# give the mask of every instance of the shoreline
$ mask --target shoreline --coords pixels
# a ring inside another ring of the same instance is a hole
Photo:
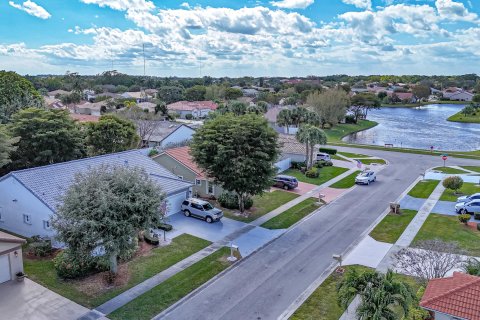
[[[460,111],[455,114],[447,118],[447,121],[451,122],[462,123],[467,123],[480,124],[480,115],[476,115],[468,117],[464,116],[461,111]]]
[[[469,103],[465,101],[440,101],[432,102],[434,101],[430,102],[425,102],[409,104],[382,104],[381,107],[384,108],[414,108],[429,105],[436,105],[434,104],[441,105],[445,105],[449,104],[454,105],[466,105]]]

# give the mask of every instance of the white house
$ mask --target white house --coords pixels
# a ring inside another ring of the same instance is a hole
[[[0,283],[15,279],[16,273],[23,272],[22,243],[23,245],[26,241],[25,240],[7,233],[0,231]]]
[[[174,103],[167,105],[167,109],[171,112],[178,114],[180,118],[185,119],[188,114],[192,115],[193,118],[203,118],[207,116],[211,112],[216,110],[218,106],[215,102],[209,101],[179,101]]]
[[[137,150],[123,152],[88,158],[12,172],[0,178],[0,228],[18,234],[29,237],[35,235],[46,236],[52,238],[54,234],[49,221],[61,202],[61,198],[71,185],[76,174],[86,172],[92,168],[104,165],[113,166],[124,166],[139,167],[145,170],[151,179],[157,183],[167,195],[167,215],[179,212],[183,200],[190,196],[192,184],[181,180],[157,163]]]
[[[160,121],[151,136],[145,138],[145,142],[147,142],[149,147],[155,147],[163,149],[175,146],[180,146],[191,140],[195,130],[190,127],[186,125],[174,122],[164,121]]]
[[[473,98],[474,95],[471,93],[467,91],[459,91],[449,94],[445,95],[444,93],[444,97],[448,98],[453,101],[462,101],[471,102]]]

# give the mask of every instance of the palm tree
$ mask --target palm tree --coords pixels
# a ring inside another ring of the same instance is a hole
[[[292,123],[292,114],[291,110],[287,109],[282,109],[277,116],[277,118],[276,120],[278,125],[282,127],[285,126],[287,130],[287,134],[289,134],[289,127]]]
[[[355,271],[347,273],[337,288],[338,300],[339,305],[346,308],[354,297],[358,294],[361,298],[361,302],[357,309],[357,318],[363,320],[393,320],[398,318],[393,307],[399,306],[403,309],[404,315],[408,315],[410,307],[417,298],[415,294],[408,284],[395,278],[393,273],[390,269],[385,275],[374,271],[361,274]]]
[[[297,132],[296,137],[299,142],[305,144],[306,148],[306,166],[309,170],[313,165],[313,154],[315,149],[315,145],[320,144],[327,144],[327,139],[324,131],[319,128],[309,124],[306,124],[301,126]]]

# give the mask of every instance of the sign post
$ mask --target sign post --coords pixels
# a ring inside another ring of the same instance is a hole
[[[444,168],[446,164],[446,160],[448,159],[448,157],[445,153],[443,156],[442,154],[442,159],[444,162]]]

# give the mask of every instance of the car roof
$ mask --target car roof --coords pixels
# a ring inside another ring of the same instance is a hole
[[[476,196],[480,196],[480,193],[475,193],[471,195],[468,197]]]
[[[277,175],[276,178],[285,178],[292,179],[296,179],[295,177],[286,175]]]
[[[469,203],[480,203],[480,199],[476,199],[474,200],[467,202]]]
[[[207,201],[195,198],[188,198],[187,201],[201,205],[207,204],[208,203]]]

